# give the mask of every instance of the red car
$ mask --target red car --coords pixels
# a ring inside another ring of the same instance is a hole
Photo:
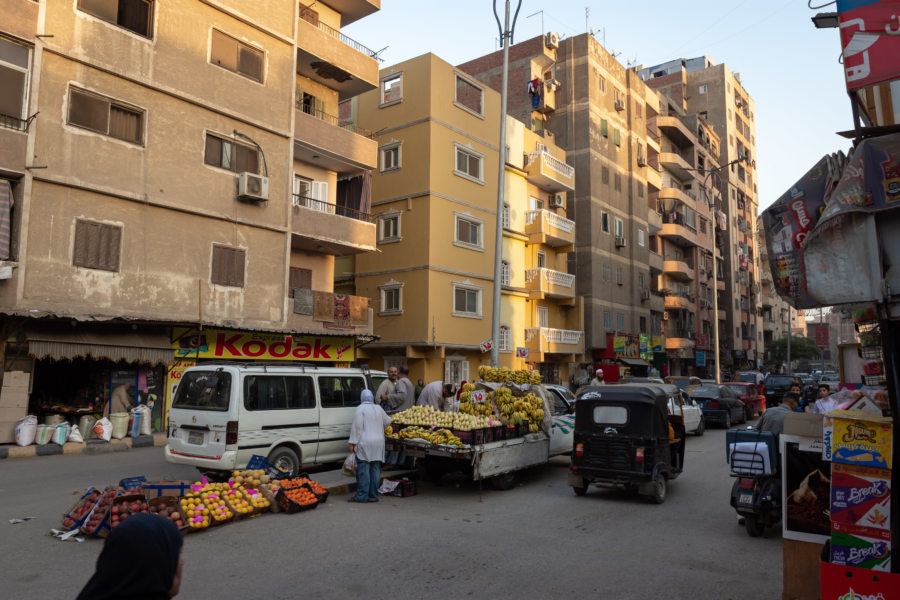
[[[757,385],[755,384],[743,382],[728,382],[721,384],[728,387],[745,405],[746,416],[747,420],[753,418],[755,414],[762,414],[765,404],[765,397],[761,394]]]

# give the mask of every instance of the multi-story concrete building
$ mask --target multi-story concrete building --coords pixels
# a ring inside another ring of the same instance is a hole
[[[372,334],[368,300],[332,294],[334,257],[375,249],[375,226],[368,219],[366,170],[376,167],[376,141],[342,127],[337,118],[339,100],[378,87],[378,63],[372,52],[339,33],[340,27],[379,10],[380,0],[325,1],[303,11],[287,0],[266,3],[265,9],[229,0],[213,3],[189,0],[127,2],[84,0],[66,3],[0,0],[0,113],[0,195],[12,195],[6,216],[11,232],[0,293],[4,350],[16,368],[33,372],[32,410],[95,408],[118,385],[134,383],[136,401],[155,400],[154,426],[162,426],[165,396],[184,361],[214,357],[353,361],[356,338]]]
[[[731,72],[726,65],[713,63],[707,56],[691,59],[680,59],[647,68],[640,68],[636,71],[650,86],[685,106],[687,112],[710,124],[720,139],[718,161],[724,167],[714,178],[721,195],[720,209],[723,214],[725,230],[721,231],[725,290],[720,296],[719,308],[725,311],[725,328],[720,330],[720,352],[723,365],[738,368],[756,365],[762,349],[763,333],[760,320],[758,258],[755,236],[758,211],[754,102],[742,84],[739,74]]]
[[[533,131],[566,149],[567,162],[574,166],[577,176],[574,192],[567,193],[567,216],[576,222],[575,252],[569,255],[569,273],[576,275],[577,291],[584,301],[585,360],[589,361],[621,359],[639,374],[646,373],[648,358],[661,366],[666,360],[661,336],[663,300],[651,294],[648,193],[660,191],[660,174],[648,165],[651,156],[659,151],[652,122],[658,111],[658,95],[587,34],[561,40],[553,33],[513,45],[509,50],[508,113],[528,126]],[[493,89],[501,89],[502,52],[495,52],[459,66]],[[653,336],[657,338],[659,353],[652,354]],[[656,320],[651,309],[657,301]]]

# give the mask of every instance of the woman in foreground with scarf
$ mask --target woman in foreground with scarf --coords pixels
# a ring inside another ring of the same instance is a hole
[[[356,454],[357,466],[357,492],[347,501],[361,503],[378,501],[377,492],[380,485],[381,469],[385,456],[385,436],[384,429],[393,421],[379,405],[375,404],[372,392],[366,389],[361,392],[361,402],[354,413],[349,440],[349,451]]]

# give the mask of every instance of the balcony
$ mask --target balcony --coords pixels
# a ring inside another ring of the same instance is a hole
[[[298,102],[296,111],[294,142],[294,159],[328,170],[335,171],[339,176],[356,174],[362,171],[377,169],[377,158],[378,150],[377,141],[365,135],[370,133],[349,123],[341,126],[337,117],[309,108]]]
[[[678,146],[682,148],[694,145],[695,138],[693,134],[683,122],[679,116],[673,115],[659,115],[656,120],[660,132],[664,134]]]
[[[717,279],[716,285],[716,289],[719,291],[725,291],[726,289],[726,285],[724,280],[722,279]]]
[[[657,124],[658,116],[647,120],[646,125],[648,146],[653,147],[658,152],[660,148],[660,136]]]
[[[288,309],[286,327],[289,331],[298,331],[314,333],[334,334],[336,327],[341,329],[341,335],[371,335],[373,331],[374,310],[370,308],[371,300],[365,297],[334,293],[328,291],[310,290],[313,294],[314,301],[307,296],[304,301],[298,302],[296,298],[288,300]],[[348,302],[349,314],[342,309],[335,314],[335,296],[342,296]]]
[[[543,150],[529,153],[525,156],[526,160],[525,169],[528,181],[549,192],[562,192],[574,190],[574,167],[555,157],[548,152]]]
[[[531,299],[575,299],[575,275],[570,274],[545,268],[526,269],[525,277],[526,285]]]
[[[651,235],[658,232],[662,229],[662,216],[657,210],[650,209],[648,216],[648,230]]]
[[[655,252],[651,251],[648,258],[649,266],[652,272],[656,270],[657,274],[663,271],[664,262],[663,257],[659,254]]]
[[[763,332],[776,332],[776,324],[774,320],[765,319],[763,322]]]
[[[530,244],[541,244],[557,248],[574,245],[575,231],[575,222],[547,209],[527,211],[525,232],[528,236]]]
[[[662,187],[658,193],[657,198],[658,201],[667,200],[674,200],[683,205],[693,208],[697,205],[696,198],[692,193],[686,192],[680,189],[671,187]],[[665,206],[665,202],[664,204],[660,204],[660,206]]]
[[[569,330],[542,327],[538,328],[525,328],[525,345],[529,350],[529,359],[535,362],[543,362],[543,355],[550,354],[575,356],[583,353],[584,349],[583,338],[583,332],[578,330]]]
[[[693,301],[686,297],[674,294],[665,295],[665,300],[664,304],[665,310],[683,310],[694,311],[696,307]]]
[[[721,309],[719,309],[717,315],[719,320],[722,321],[726,320],[726,311]]]
[[[662,313],[665,309],[665,299],[661,292],[657,290],[651,290],[651,293],[649,305],[649,310],[653,312]]]
[[[299,195],[294,195],[292,200],[291,249],[338,256],[345,256],[376,250],[376,227],[368,214],[354,209]]]
[[[676,244],[683,247],[691,247],[699,245],[696,231],[686,224],[682,213],[675,212],[663,215],[663,223],[662,228],[659,234]]]
[[[662,185],[662,181],[659,164],[659,155],[653,149],[648,146],[647,168],[642,172],[646,178],[650,193],[660,190]]]
[[[692,180],[693,176],[691,169],[694,168],[681,155],[674,152],[659,152],[659,161],[661,166],[665,168],[677,178],[682,181]]]
[[[663,273],[671,278],[686,282],[693,281],[695,277],[694,269],[685,262],[681,260],[674,260],[666,259],[663,264]]]
[[[379,60],[373,51],[319,20],[313,10],[301,15],[297,30],[297,73],[339,93],[340,99],[349,98],[377,88],[379,80]]]

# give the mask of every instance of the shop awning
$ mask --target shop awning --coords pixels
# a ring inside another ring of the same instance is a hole
[[[168,365],[174,359],[174,350],[167,334],[131,332],[105,333],[71,331],[73,332],[57,331],[55,332],[31,332],[27,334],[29,354],[36,358],[71,359],[81,357],[91,357],[97,359],[108,359],[116,362],[120,361]]]
[[[640,358],[624,357],[618,357],[616,360],[630,367],[649,367],[649,364],[644,360]]]

